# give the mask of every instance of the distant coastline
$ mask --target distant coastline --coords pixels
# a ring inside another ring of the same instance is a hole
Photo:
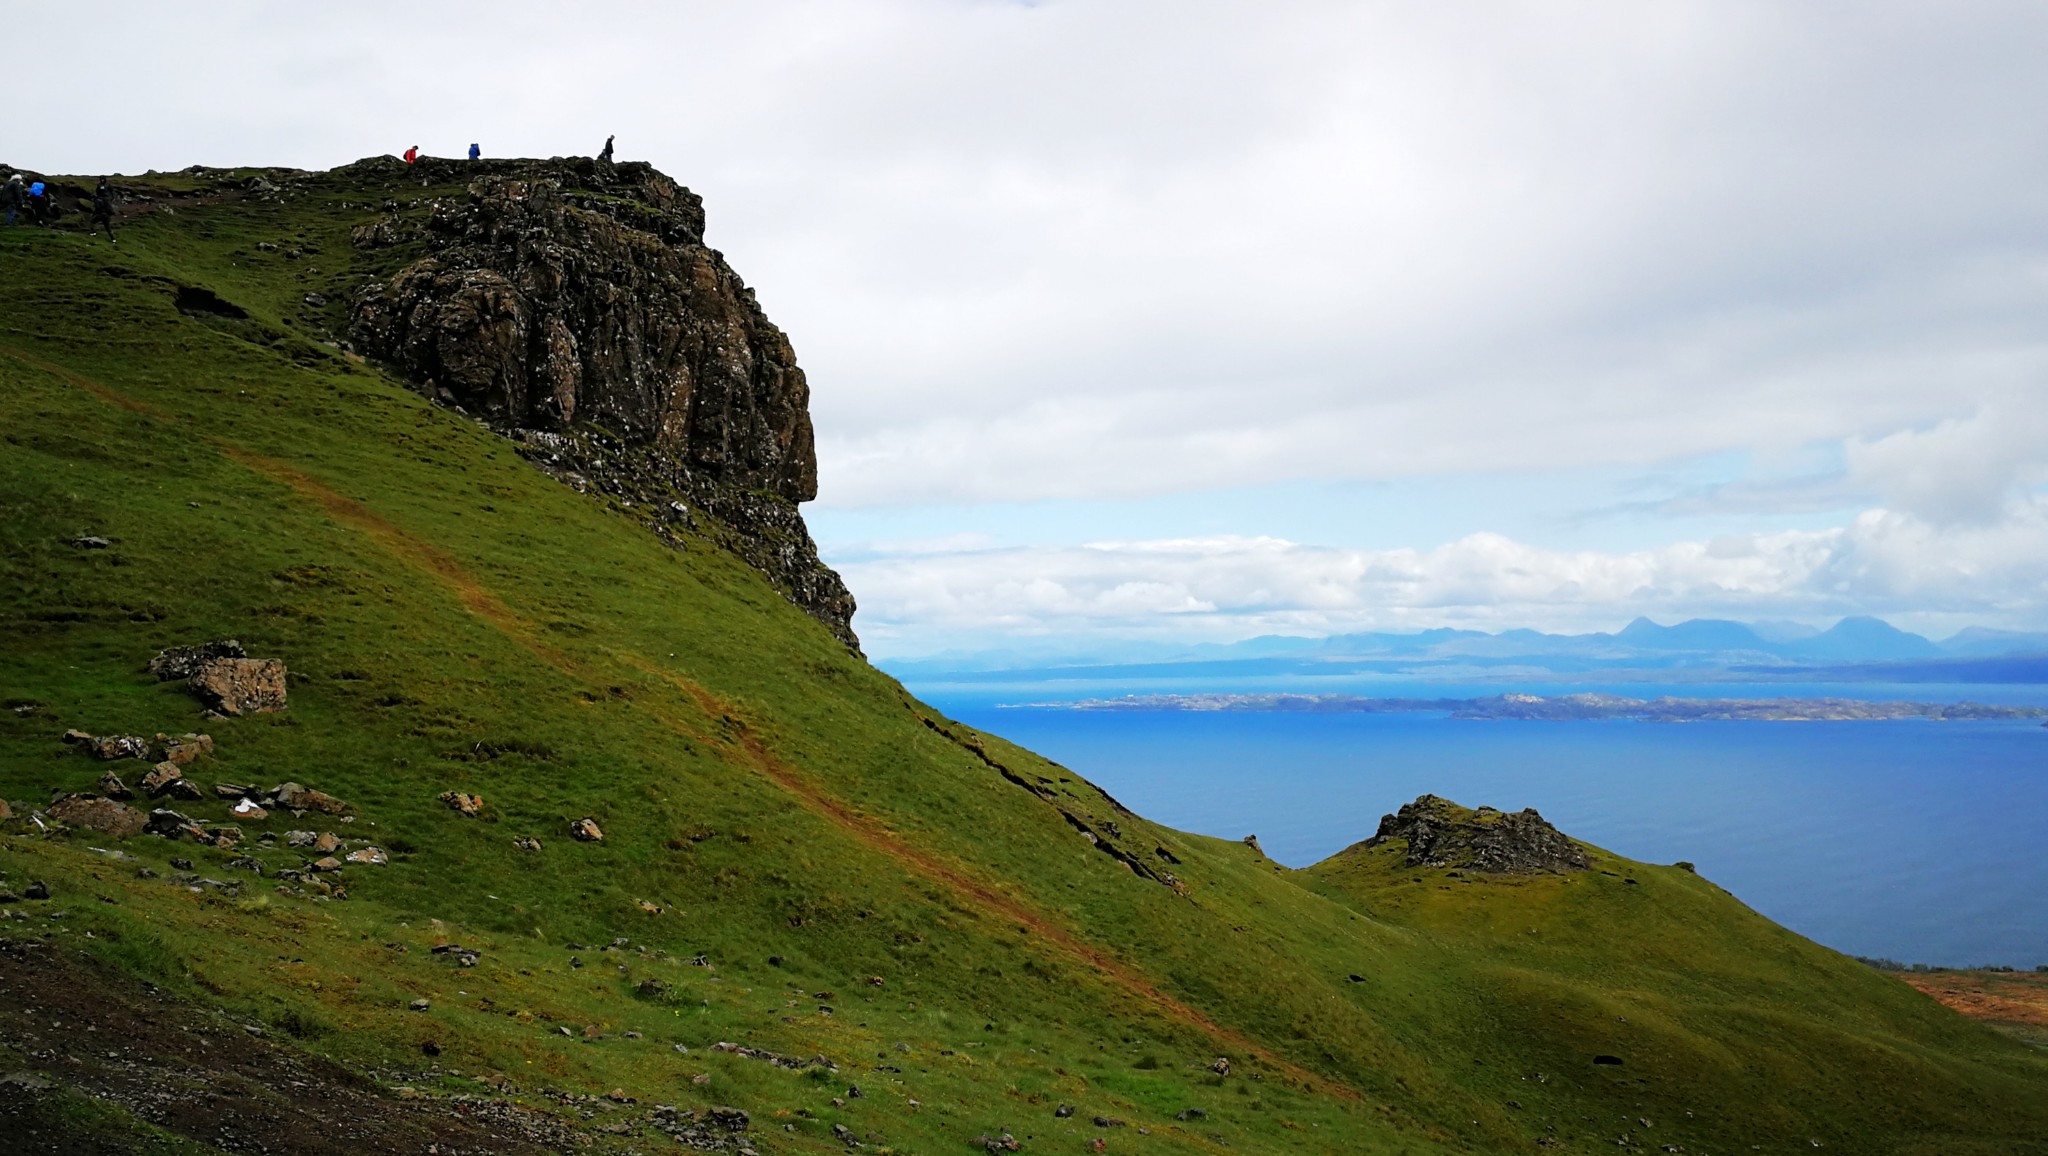
[[[1369,697],[1337,694],[1199,693],[1134,695],[1108,699],[1018,704],[1008,706],[1093,711],[1336,713],[1442,712],[1454,719],[1485,721],[1559,721],[1618,720],[1664,722],[1727,721],[1769,721],[1782,722],[1907,720],[1966,721],[2048,719],[2048,707],[1991,705],[1978,703],[1878,702],[1833,698],[1716,699],[1663,697],[1646,700],[1591,692],[1550,697],[1512,693],[1481,698],[1439,698]]]

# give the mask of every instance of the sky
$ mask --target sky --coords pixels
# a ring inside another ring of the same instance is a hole
[[[321,168],[418,144],[435,155],[593,153],[606,135],[705,196],[710,236],[793,340],[813,387],[822,489],[806,518],[862,603],[856,627],[875,656],[1118,638],[1183,641],[1439,626],[1613,629],[1639,614],[1828,621],[1863,612],[1937,635],[1970,625],[2048,630],[2048,68],[2048,6],[2014,2],[1658,0],[1211,3],[1204,0],[875,0],[808,3],[108,3],[87,17],[45,5],[10,14],[0,62],[19,101],[0,145],[0,161],[71,172],[261,163]]]

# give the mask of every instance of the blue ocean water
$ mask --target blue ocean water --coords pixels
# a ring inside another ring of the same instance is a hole
[[[1181,829],[1230,838],[1256,833],[1269,855],[1292,866],[1307,865],[1373,833],[1381,815],[1425,792],[1506,809],[1533,806],[1573,836],[1651,863],[1686,860],[1761,913],[1819,942],[1855,954],[1950,966],[2048,964],[2048,730],[2036,722],[1850,722],[1802,723],[1470,722],[1426,714],[1308,714],[1081,711],[1005,705],[1168,689],[1093,685],[1066,691],[1036,683],[1029,687],[912,685],[913,692],[963,721],[1011,739],[1079,771],[1143,815]],[[1537,694],[1596,689],[1632,694],[1789,695],[2038,703],[2048,687],[1680,687],[1631,685],[1526,687]],[[1431,683],[1342,688],[1352,693],[1462,697],[1504,689]]]

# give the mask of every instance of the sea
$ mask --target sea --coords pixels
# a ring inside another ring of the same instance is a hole
[[[1684,860],[1762,914],[1824,945],[1859,956],[1951,967],[2048,965],[2048,730],[2038,721],[1727,722],[1465,721],[1434,713],[1370,714],[1075,710],[1064,704],[1126,695],[1229,690],[1463,698],[1513,691],[1546,695],[1593,691],[1641,697],[1816,697],[2048,705],[2048,685],[1732,684],[1276,679],[1221,685],[1155,680],[1003,683],[977,680],[911,682],[910,691],[957,719],[1024,745],[1083,774],[1138,813],[1178,829],[1232,839],[1255,834],[1270,857],[1303,867],[1372,835],[1383,815],[1424,793],[1512,810],[1532,806],[1570,835],[1634,859],[1661,864]]]

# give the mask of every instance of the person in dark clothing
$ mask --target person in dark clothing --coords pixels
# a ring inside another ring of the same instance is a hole
[[[45,183],[40,180],[30,184],[26,201],[29,214],[37,225],[46,227],[55,215],[54,206]]]
[[[473,162],[480,158],[480,147],[478,143],[473,143],[469,146],[468,153],[468,159]]]
[[[602,163],[609,164],[613,162],[614,148],[614,136],[608,135],[603,148],[597,158]]]
[[[88,236],[96,236],[102,224],[108,232],[110,243],[118,243],[114,231],[114,194],[107,178],[103,176],[99,181],[93,195],[91,229]]]
[[[19,173],[10,176],[4,185],[0,187],[0,211],[4,211],[5,224],[12,225],[18,211],[24,206],[25,190]]]

